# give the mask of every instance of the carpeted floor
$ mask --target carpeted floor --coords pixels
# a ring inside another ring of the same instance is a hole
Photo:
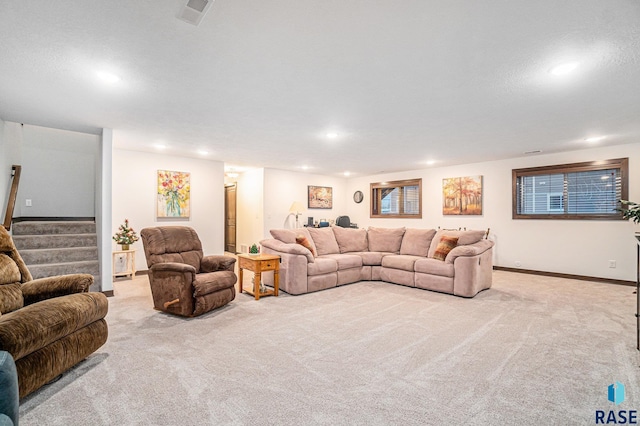
[[[153,311],[147,277],[117,282],[107,318],[111,334],[106,345],[56,382],[21,401],[20,425],[307,425],[391,425],[595,425],[595,410],[640,410],[640,355],[635,346],[635,288],[495,271],[493,288],[469,299],[379,282],[364,282],[306,295],[271,297],[257,301],[243,293],[225,308],[191,320]],[[617,381],[626,385],[626,400],[617,407],[607,400],[607,386]]]

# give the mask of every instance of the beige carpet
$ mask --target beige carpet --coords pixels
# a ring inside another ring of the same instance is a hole
[[[20,425],[304,425],[388,424],[465,425],[546,425],[595,424],[595,410],[640,409],[640,356],[635,347],[635,295],[632,287],[566,280],[496,271],[493,288],[469,299],[379,282],[358,283],[307,295],[271,297],[257,301],[243,293],[225,308],[195,319],[176,318],[153,310],[146,277],[116,283],[108,317],[110,336],[106,345],[59,380],[22,401]],[[617,380],[626,386],[626,400],[617,407],[607,400],[607,386]]]

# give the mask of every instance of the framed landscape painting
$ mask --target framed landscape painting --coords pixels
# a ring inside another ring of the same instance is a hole
[[[190,218],[190,173],[176,171],[158,170],[157,175],[157,218]]]
[[[332,187],[314,186],[308,186],[308,208],[319,209],[332,209]]]
[[[482,176],[471,176],[467,177],[447,178],[443,179],[443,215],[482,215]]]

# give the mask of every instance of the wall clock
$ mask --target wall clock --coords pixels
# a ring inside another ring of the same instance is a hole
[[[363,200],[363,192],[358,190],[359,191],[354,192],[353,198],[356,203],[361,203]]]

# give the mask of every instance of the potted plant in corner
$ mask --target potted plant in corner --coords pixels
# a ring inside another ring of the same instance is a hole
[[[118,244],[122,246],[122,250],[129,250],[131,244],[139,240],[139,238],[133,228],[129,226],[128,219],[125,219],[124,223],[119,226],[118,232],[116,232],[112,238]]]
[[[640,203],[638,203],[626,200],[619,200],[623,207],[618,210],[622,212],[622,216],[624,219],[631,220],[635,224],[640,224]],[[635,236],[640,243],[640,232],[635,232]]]

